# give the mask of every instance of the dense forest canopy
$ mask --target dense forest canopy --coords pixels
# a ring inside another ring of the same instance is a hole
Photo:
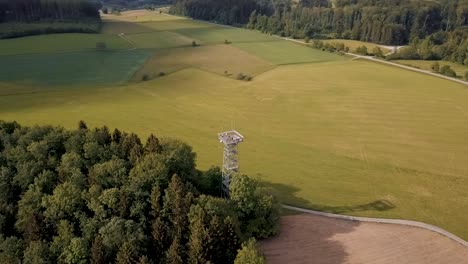
[[[439,31],[449,32],[458,29],[465,29],[468,25],[468,0],[413,1],[409,0],[337,0],[333,2],[326,0],[303,0],[296,4],[290,0],[244,0],[240,1],[222,0],[177,0],[172,8],[172,12],[201,19],[212,20],[227,24],[249,24],[249,27],[276,34],[300,38],[309,37],[309,38],[326,35],[332,35],[339,38],[346,38],[392,45],[407,44],[415,37],[422,39]]]
[[[196,155],[186,143],[172,139],[159,139],[152,135],[143,143],[137,135],[116,130],[111,133],[107,127],[88,129],[84,122],[80,122],[78,129],[70,131],[59,127],[23,127],[16,123],[0,121],[0,263],[162,263],[233,263],[237,254],[239,259],[236,263],[254,263],[245,260],[248,255],[263,263],[252,243],[252,239],[268,237],[276,233],[278,220],[278,205],[274,197],[255,180],[246,176],[235,177],[231,184],[231,200],[219,198],[221,186],[219,168],[213,168],[205,172],[195,170]],[[241,250],[242,241],[248,241]]]
[[[154,6],[163,6],[172,4],[175,1],[171,0],[101,0],[102,4],[106,6],[125,8],[142,8]]]
[[[99,19],[99,14],[100,2],[96,0],[0,0],[0,22],[25,22],[27,23],[41,21],[73,21],[85,19]]]

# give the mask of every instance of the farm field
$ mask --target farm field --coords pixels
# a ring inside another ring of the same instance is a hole
[[[0,40],[0,55],[11,55],[22,54],[39,53],[66,52],[80,50],[94,50],[96,47],[96,43],[101,42],[105,42],[109,50],[123,50],[131,48],[131,45],[127,42],[115,35],[91,34],[70,33],[68,34],[56,34],[48,35],[30,36],[28,37]]]
[[[17,121],[27,125],[51,124],[74,128],[79,120],[85,120],[89,126],[108,126],[139,133],[143,137],[153,133],[161,137],[174,136],[187,141],[197,153],[200,170],[221,164],[222,148],[216,139],[217,132],[235,128],[247,137],[240,147],[241,171],[259,178],[274,190],[284,203],[344,214],[416,220],[436,225],[467,239],[468,183],[468,121],[468,90],[464,85],[417,73],[366,61],[353,60],[251,31],[227,28],[186,19],[175,18],[146,11],[141,19],[149,22],[135,23],[139,18],[108,17],[104,26],[106,37],[123,33],[135,50],[99,52],[86,50],[66,53],[51,52],[33,56],[11,55],[0,57],[0,74],[0,119]],[[241,72],[255,76],[250,82],[236,80],[224,71],[234,75]],[[149,30],[143,34],[131,34],[130,28]],[[190,47],[192,39],[203,45]],[[141,82],[143,74],[149,75],[149,81]],[[68,62],[54,66],[55,60]],[[164,36],[176,36],[172,42]],[[233,44],[222,44],[226,38]]]

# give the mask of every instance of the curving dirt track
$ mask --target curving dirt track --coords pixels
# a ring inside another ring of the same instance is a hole
[[[260,244],[269,264],[304,264],[308,263],[321,264],[392,264],[396,263],[401,264],[468,264],[468,248],[446,237],[434,232],[420,228],[389,224],[367,223],[337,219],[306,214],[281,217],[281,233],[276,237],[264,241]]]

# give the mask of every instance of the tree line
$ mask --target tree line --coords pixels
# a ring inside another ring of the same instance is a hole
[[[56,33],[68,33],[72,32],[85,33],[99,33],[101,22],[99,13],[100,3],[96,0],[4,0],[0,0],[0,21],[2,29],[0,33],[0,38],[11,38],[32,35]]]
[[[416,57],[423,59],[444,59],[463,64],[467,57],[468,11],[468,0],[411,1],[407,0],[339,0],[335,1],[321,0],[303,0],[298,2],[287,0],[274,0],[270,1],[254,0],[231,1],[227,0],[176,0],[171,12],[193,17],[198,19],[211,20],[226,24],[243,24],[248,28],[271,34],[301,39],[309,39],[332,38],[357,40],[390,45],[402,45],[411,44]]]
[[[335,38],[351,39],[393,45],[407,44],[414,38],[423,38],[439,31],[448,32],[468,26],[468,0],[441,0],[436,2],[401,0],[352,0],[338,0],[333,8],[331,1],[313,0],[303,0],[296,4],[289,0],[275,0],[271,1],[253,0],[232,1],[228,0],[177,0],[172,8],[172,12],[200,19],[211,20],[226,24],[247,24],[248,28],[260,30],[264,32],[297,38],[331,36]]]
[[[100,3],[94,0],[16,0],[12,1],[8,0],[0,0],[0,22],[19,22],[28,23],[42,21],[75,21],[85,19],[100,19],[99,13]]]
[[[143,144],[137,134],[121,132],[117,128],[111,133],[107,127],[90,129],[81,121],[77,130],[71,130],[48,126],[24,127],[15,122],[0,122],[0,263],[155,263],[265,263],[256,247],[255,238],[264,238],[277,233],[279,213],[279,207],[275,198],[257,181],[247,176],[234,177],[231,184],[231,199],[221,199],[221,171],[216,166],[204,172],[196,169],[196,155],[190,146],[178,140],[165,138],[160,139],[151,134]]]

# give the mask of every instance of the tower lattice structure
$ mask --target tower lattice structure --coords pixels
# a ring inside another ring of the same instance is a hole
[[[229,188],[231,180],[234,177],[238,174],[239,170],[238,155],[239,157],[238,148],[238,144],[244,141],[244,137],[237,131],[233,130],[234,131],[229,131],[218,134],[219,141],[224,145],[223,157],[222,180],[222,185],[221,187],[223,192],[226,197],[230,197],[230,188]]]

